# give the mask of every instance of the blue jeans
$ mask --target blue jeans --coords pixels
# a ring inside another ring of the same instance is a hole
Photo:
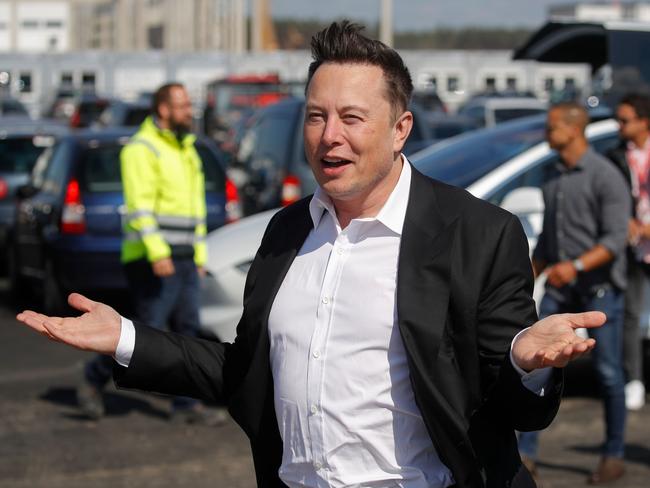
[[[150,264],[145,259],[127,263],[124,267],[137,319],[142,323],[162,330],[169,326],[171,330],[189,336],[196,336],[200,326],[199,313],[200,299],[199,278],[193,258],[173,258],[175,274],[161,279],[154,275]],[[101,390],[112,376],[113,359],[108,356],[97,356],[85,365],[86,380]],[[184,397],[176,397],[173,401],[173,409],[188,408],[195,404],[196,400]]]
[[[596,345],[591,354],[604,402],[606,438],[603,448],[603,456],[624,457],[624,436],[626,415],[622,351],[623,293],[615,288],[603,288],[593,293],[586,294],[572,293],[565,301],[561,301],[552,294],[546,293],[540,305],[540,318],[553,314],[591,310],[602,311],[607,315],[607,322],[601,328],[587,329],[590,336],[596,340]],[[519,436],[519,450],[521,454],[536,460],[538,445],[538,432],[522,432]]]

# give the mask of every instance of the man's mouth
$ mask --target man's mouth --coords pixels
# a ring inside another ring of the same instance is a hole
[[[352,161],[343,159],[326,158],[322,158],[321,161],[322,165],[326,168],[337,168],[345,165],[350,163]]]

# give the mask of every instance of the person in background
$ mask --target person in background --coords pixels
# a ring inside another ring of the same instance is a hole
[[[532,294],[533,279],[526,238],[518,218],[461,190],[430,179],[418,172],[401,152],[414,121],[408,106],[413,87],[409,72],[398,52],[361,34],[361,27],[343,20],[314,35],[307,85],[304,130],[305,154],[319,186],[314,194],[279,211],[269,224],[246,280],[243,313],[234,343],[219,343],[170,333],[130,321],[107,306],[72,293],[68,303],[85,313],[81,317],[55,318],[26,310],[16,318],[47,337],[81,348],[115,356],[117,386],[225,400],[232,415],[250,438],[258,487],[322,487],[533,488],[535,484],[519,458],[515,430],[542,429],[551,422],[559,406],[563,365],[593,349],[595,340],[577,337],[576,327],[600,327],[606,318],[599,312],[558,315],[538,321]]]
[[[628,232],[628,266],[623,333],[623,361],[626,383],[625,389],[626,407],[630,410],[638,410],[644,406],[646,393],[643,378],[642,342],[640,335],[640,321],[644,292],[650,273],[650,97],[639,94],[628,94],[622,98],[617,107],[616,115],[619,125],[620,144],[606,154],[621,171],[628,185],[632,200],[632,215],[629,221]]]
[[[547,317],[553,314],[591,310],[603,311],[608,319],[603,327],[587,331],[597,342],[592,354],[604,401],[606,436],[599,464],[587,479],[588,484],[611,483],[624,475],[624,434],[626,417],[622,360],[622,338],[623,296],[626,283],[625,251],[630,202],[624,179],[608,160],[594,151],[589,145],[584,133],[589,120],[586,110],[577,103],[565,102],[553,106],[548,113],[546,132],[549,145],[558,152],[561,161],[555,174],[543,187],[545,208],[543,229],[533,254],[533,268],[536,275],[546,273],[546,289],[540,305],[540,317]],[[522,432],[519,437],[519,449],[524,462],[535,475],[538,444],[538,432]]]
[[[168,326],[176,332],[194,337],[199,329],[199,281],[207,256],[205,239],[206,231],[206,205],[202,162],[194,146],[195,136],[191,134],[192,104],[185,87],[178,83],[169,83],[160,87],[153,96],[152,113],[143,123],[120,154],[122,179],[127,214],[125,220],[121,256],[137,318],[149,325],[161,329]],[[113,361],[109,356],[97,356],[86,364],[83,384],[78,388],[78,400],[83,413],[96,420],[105,414],[101,391],[111,377]],[[219,423],[226,413],[207,409],[194,399],[178,396],[173,399],[171,417],[173,421]]]

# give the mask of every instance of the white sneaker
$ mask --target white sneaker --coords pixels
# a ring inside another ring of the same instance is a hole
[[[632,380],[625,385],[625,392],[626,408],[629,410],[638,410],[642,408],[645,404],[645,388],[643,383],[639,380]]]

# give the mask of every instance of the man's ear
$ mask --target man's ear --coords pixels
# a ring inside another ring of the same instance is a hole
[[[158,117],[162,120],[168,120],[170,116],[170,109],[167,103],[160,103],[162,104],[158,105],[157,112]]]
[[[395,123],[395,133],[393,147],[393,151],[396,153],[400,153],[410,133],[413,126],[413,114],[409,111],[404,111],[398,118]]]

